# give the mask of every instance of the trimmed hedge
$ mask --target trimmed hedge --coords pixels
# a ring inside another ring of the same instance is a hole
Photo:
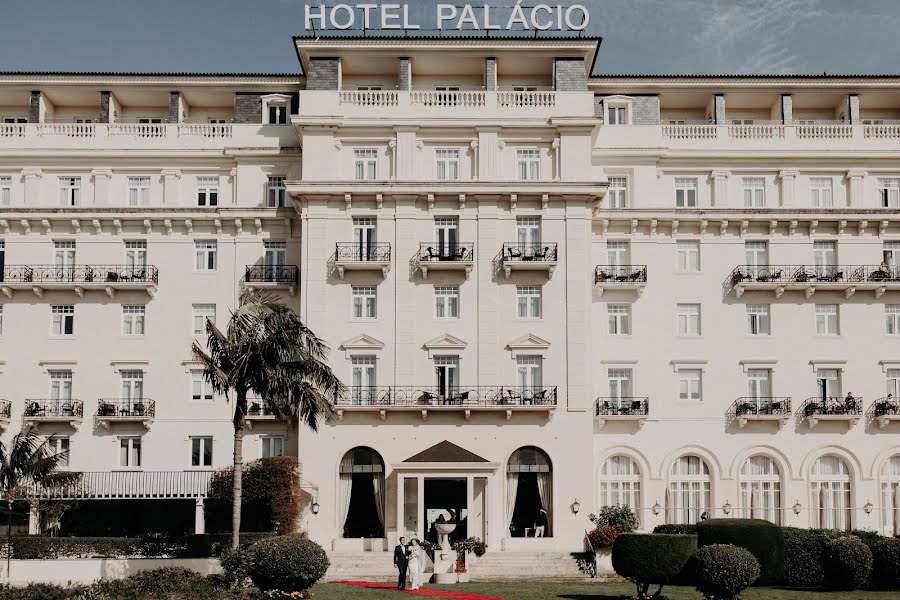
[[[900,588],[900,538],[883,538],[871,546],[873,558],[872,580],[876,587],[887,590],[892,590]]]
[[[826,542],[824,556],[825,581],[829,588],[840,590],[849,590],[858,589],[866,584],[872,571],[873,555],[870,549],[859,539],[851,536],[832,540]]]
[[[766,520],[754,519],[709,519],[696,524],[699,547],[727,544],[745,549],[751,553],[759,563],[760,574],[756,583],[763,586],[780,584],[783,580],[785,554],[782,528]]]
[[[739,593],[757,581],[761,572],[759,562],[753,554],[744,548],[728,544],[712,544],[700,548],[694,558],[694,572],[697,589],[709,600],[730,600],[738,597]]]
[[[264,457],[248,463],[242,476],[242,508],[241,513],[242,531],[274,531],[280,533],[288,533],[297,530],[301,508],[300,467],[297,457]],[[216,471],[210,482],[210,493],[207,502],[208,530],[226,532],[231,530],[233,472],[231,466]]]
[[[249,575],[254,584],[262,591],[277,590],[284,592],[302,592],[307,590],[323,577],[329,566],[330,562],[324,549],[314,542],[298,534],[290,534],[260,541],[252,546],[249,551],[250,555]]]
[[[651,533],[658,534],[667,534],[690,535],[697,535],[697,530],[696,525],[692,524],[663,524],[656,526]]]
[[[664,534],[643,534],[629,533],[618,536],[612,548],[612,565],[617,574],[635,583],[639,597],[645,597],[650,584],[664,585],[679,582],[697,548],[697,537],[690,535]]]
[[[187,558],[202,558],[218,556],[230,546],[230,534],[211,534],[170,537],[119,538],[107,537],[58,537],[34,536],[13,536],[11,540],[12,558],[21,559],[92,558],[98,557]],[[248,546],[260,540],[275,535],[270,533],[241,533],[241,546]],[[6,544],[1,544],[0,549],[0,556],[6,556]]]

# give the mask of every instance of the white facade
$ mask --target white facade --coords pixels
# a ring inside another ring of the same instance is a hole
[[[644,528],[711,515],[759,516],[787,525],[845,527],[893,532],[899,492],[900,280],[900,80],[878,78],[585,77],[594,61],[596,40],[405,40],[296,38],[305,76],[3,75],[0,81],[0,264],[0,395],[10,402],[7,435],[26,421],[69,438],[71,470],[119,473],[107,486],[167,477],[189,497],[203,497],[205,472],[231,463],[230,406],[195,382],[189,348],[206,315],[224,324],[243,284],[275,288],[329,344],[331,365],[351,391],[337,406],[339,419],[314,434],[254,414],[244,455],[299,454],[308,501],[301,526],[331,551],[384,549],[401,535],[425,537],[439,509],[455,506],[468,531],[497,550],[580,550],[588,513],[609,502],[633,505]],[[543,538],[534,536],[540,505],[549,513]]]

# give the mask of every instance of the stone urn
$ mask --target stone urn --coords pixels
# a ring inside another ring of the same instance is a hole
[[[435,526],[437,533],[442,536],[442,538],[440,547],[442,551],[447,552],[451,550],[449,543],[449,534],[455,531],[457,525],[454,523],[436,523]]]

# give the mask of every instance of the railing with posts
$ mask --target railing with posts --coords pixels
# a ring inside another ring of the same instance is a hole
[[[247,283],[274,283],[296,285],[299,279],[299,268],[295,265],[246,265],[244,281]]]
[[[158,283],[158,269],[154,266],[104,265],[10,265],[5,267],[0,275],[0,283],[53,283],[94,284],[113,283],[117,284],[130,283]]]
[[[25,399],[25,405],[24,416],[31,418],[51,418],[64,417],[79,418],[83,417],[83,402],[76,399]]]
[[[415,106],[438,107],[484,108],[486,104],[485,92],[481,91],[457,91],[428,90],[424,91],[409,91],[410,105]]]
[[[146,138],[164,138],[166,135],[166,123],[120,123],[110,124],[108,132],[110,136],[130,136]]]
[[[0,419],[11,419],[11,402],[7,400],[0,400]]]
[[[595,416],[647,416],[649,413],[649,397],[598,397],[595,401]]]
[[[0,126],[0,138],[7,137],[25,137],[25,130],[26,132],[25,124],[19,123],[2,123]]]
[[[647,283],[647,265],[598,265],[595,269],[595,275],[594,280],[596,284],[625,284]]]
[[[469,386],[461,385],[441,387],[431,386],[355,386],[350,388],[347,395],[338,400],[336,404],[340,407],[352,406],[409,407],[451,406],[476,407],[557,406],[557,387],[487,386]]]
[[[552,108],[556,106],[556,93],[553,91],[499,91],[497,94],[497,104],[501,107],[526,108]]]
[[[785,135],[785,127],[781,124],[758,124],[733,124],[728,126],[728,136],[734,139],[751,140],[762,140],[783,139]]]
[[[64,484],[46,485],[26,484],[23,490],[26,496],[41,499],[155,499],[200,498],[208,496],[212,470],[194,471],[112,471],[76,473],[76,480]]]
[[[396,91],[374,90],[346,90],[339,93],[339,102],[343,105],[380,107],[397,107],[399,104],[399,93]]]
[[[709,140],[718,138],[718,127],[713,124],[704,123],[700,124],[696,123],[688,123],[686,124],[667,124],[662,126],[662,133],[664,138],[680,140]]]
[[[799,139],[828,140],[829,139],[850,139],[853,135],[853,130],[851,125],[839,123],[817,123],[801,124],[796,126],[796,134]]]
[[[177,129],[179,137],[195,137],[218,138],[231,138],[233,134],[233,128],[231,123],[179,123]]]
[[[96,416],[100,418],[106,417],[119,418],[146,418],[155,416],[155,401],[148,398],[103,398],[98,401],[98,405]]]
[[[737,416],[773,415],[789,415],[791,412],[791,397],[758,397],[750,396],[738,398],[733,404],[730,412]]]
[[[549,262],[553,262],[557,261],[557,243],[531,243],[509,242],[503,244],[502,251],[502,260],[505,262],[518,262],[533,261],[538,262],[542,261]]]
[[[350,262],[389,262],[391,259],[391,247],[390,243],[371,243],[349,242],[337,242],[335,248],[335,259],[339,262],[343,261]]]
[[[800,414],[804,417],[817,416],[823,415],[828,416],[858,416],[862,414],[863,410],[863,399],[860,397],[851,397],[815,396],[805,400],[800,410]]]
[[[418,260],[421,262],[470,262],[474,260],[474,243],[452,243],[430,242],[421,242]]]
[[[63,136],[81,138],[94,138],[96,135],[96,123],[53,122],[39,123],[37,133],[41,136]]]
[[[871,411],[874,417],[889,416],[900,416],[900,401],[891,395],[876,399],[873,403]]]
[[[900,267],[883,265],[740,265],[733,270],[729,276],[731,286],[759,283],[802,284],[819,283],[861,283],[900,282]]]

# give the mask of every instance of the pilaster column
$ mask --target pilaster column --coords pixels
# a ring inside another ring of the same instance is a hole
[[[726,124],[726,113],[725,98],[724,94],[715,94],[713,101],[713,112],[714,123],[718,125],[722,125]]]
[[[93,201],[95,205],[102,206],[109,203],[109,185],[112,174],[111,170],[107,169],[95,169],[91,171],[91,177],[94,183],[94,197]]]
[[[416,178],[416,154],[419,150],[417,142],[417,137],[418,127],[413,126],[411,127],[395,127],[397,146],[394,150],[395,154],[395,177],[399,180],[410,180]]]
[[[850,124],[855,125],[860,124],[860,113],[859,96],[855,94],[848,95],[847,112],[847,118]]]
[[[178,203],[178,181],[181,178],[182,174],[180,169],[164,169],[160,172],[163,179],[164,186],[163,193],[163,204],[169,206],[176,206]]]
[[[781,103],[782,121],[784,125],[793,125],[792,95],[788,94],[783,94],[781,97]]]
[[[484,89],[487,91],[497,91],[497,65],[495,57],[485,57],[484,84]]]
[[[32,205],[39,204],[39,180],[43,177],[43,173],[41,169],[31,167],[22,169],[22,177],[24,181],[24,197],[25,205]]]
[[[861,170],[853,169],[847,172],[846,178],[848,182],[850,192],[848,202],[848,207],[865,208],[864,187],[864,182],[868,172]]]
[[[724,207],[728,205],[727,198],[727,180],[730,175],[730,172],[725,170],[716,170],[711,173],[710,177],[712,181],[713,194],[712,201],[712,205],[716,207]]]
[[[198,535],[205,534],[205,522],[204,497],[198,497],[195,502],[195,516],[194,533]]]
[[[38,535],[41,533],[40,520],[40,506],[39,501],[36,499],[29,504],[29,510],[28,531],[29,535]]]
[[[780,205],[783,207],[792,207],[797,206],[796,189],[796,182],[799,175],[799,171],[791,169],[787,169],[779,172],[778,177],[781,181],[781,201]]]
[[[478,128],[478,138],[479,148],[478,157],[479,161],[478,168],[479,179],[482,181],[489,181],[496,180],[499,175],[499,167],[498,169],[500,150],[498,147],[498,134],[499,128],[493,127],[488,128]]]
[[[479,141],[476,139],[470,142],[470,146],[472,149],[473,156],[472,169],[472,180],[476,182],[479,178]]]
[[[398,89],[402,91],[409,91],[411,88],[411,59],[408,57],[401,57],[399,60],[399,84]]]

